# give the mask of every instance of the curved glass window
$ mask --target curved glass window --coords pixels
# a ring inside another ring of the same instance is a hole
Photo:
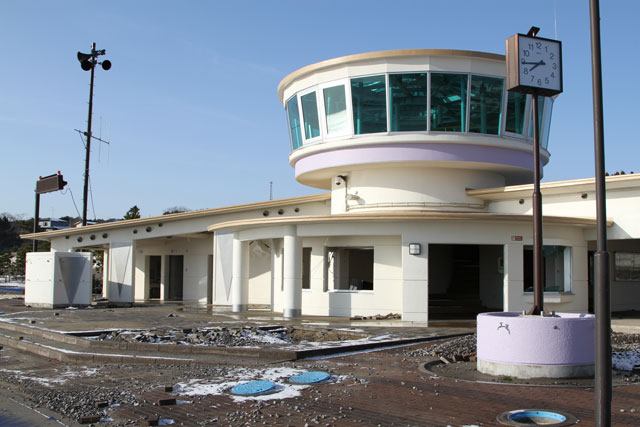
[[[467,99],[467,90],[468,76],[465,74],[455,74],[431,73],[431,131],[448,131],[461,132],[465,130],[465,123]]]
[[[345,89],[343,85],[323,89],[324,104],[327,130],[327,134],[342,133],[347,131],[349,126],[347,112]]]
[[[391,131],[427,131],[427,73],[417,73],[415,74],[389,74],[389,87],[391,110]]]
[[[471,78],[470,105],[469,132],[498,135],[500,131],[502,108],[503,82],[502,78],[497,78],[473,75]]]
[[[541,144],[544,149],[547,149],[549,138],[550,126],[551,122],[551,118],[553,103],[553,99],[546,96],[545,101],[544,117],[542,121],[543,122],[543,126],[541,140]]]
[[[351,79],[351,85],[353,116],[354,130],[354,134],[363,134],[383,132],[387,132],[386,113],[386,87],[384,75],[365,77]]]
[[[506,115],[505,131],[511,133],[520,134],[524,134],[524,123],[526,103],[527,98],[526,94],[515,92],[508,92],[508,97]]]
[[[287,103],[287,109],[289,128],[291,143],[293,151],[294,150],[302,146],[302,139],[300,125],[300,118],[298,109],[297,96],[293,96]]]
[[[317,105],[316,95],[315,91],[301,96],[301,103],[304,123],[305,139],[311,139],[320,136],[320,130]]]
[[[538,116],[539,120],[538,127],[538,131],[541,132],[544,118],[543,114],[544,110],[545,101],[545,97],[541,96],[538,96]],[[534,121],[533,104],[533,99],[532,104],[530,111],[529,137],[533,138]]]

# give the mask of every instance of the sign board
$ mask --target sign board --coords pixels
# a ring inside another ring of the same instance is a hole
[[[40,178],[36,183],[36,193],[41,194],[55,191],[62,190],[67,183],[63,178],[63,176],[59,173],[44,177],[40,177]]]

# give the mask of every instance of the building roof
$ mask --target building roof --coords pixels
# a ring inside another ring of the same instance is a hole
[[[330,59],[306,66],[295,71],[286,76],[280,83],[277,90],[278,98],[283,102],[283,95],[285,88],[297,79],[309,74],[328,68],[356,62],[368,61],[385,58],[402,57],[431,56],[454,56],[499,61],[505,62],[505,56],[503,55],[475,51],[444,49],[404,49],[400,50],[391,50],[354,54]]]
[[[47,232],[23,234],[19,236],[24,239],[50,240],[52,238],[83,233],[103,231],[130,226],[140,226],[158,222],[159,221],[164,223],[208,216],[266,208],[277,206],[285,206],[300,203],[329,200],[331,196],[329,192],[321,194],[265,201],[253,203],[185,212],[142,218],[90,225],[63,230],[59,230]]]
[[[468,189],[466,192],[468,196],[474,197],[485,200],[497,200],[521,198],[530,196],[533,190],[533,184],[481,189]],[[541,183],[540,188],[542,195],[548,195],[567,194],[581,192],[595,192],[595,178],[579,179]],[[634,188],[640,189],[640,174],[630,174],[626,175],[606,176],[606,185],[607,191],[613,191]]]
[[[207,231],[211,232],[224,230],[231,231],[254,227],[295,224],[320,224],[354,222],[416,221],[467,221],[532,222],[532,214],[510,214],[475,212],[436,211],[395,211],[381,212],[352,213],[341,214],[270,218],[265,218],[238,220],[219,223],[208,227]],[[581,217],[544,216],[545,225],[568,225],[580,227],[595,227],[597,223],[596,218]],[[614,221],[608,220],[607,225],[612,226]]]

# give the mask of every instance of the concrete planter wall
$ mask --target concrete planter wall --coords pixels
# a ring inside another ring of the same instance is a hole
[[[595,349],[595,316],[590,314],[556,313],[556,317],[526,316],[513,312],[480,313],[477,318],[477,368],[479,372],[495,375],[505,375],[521,378],[547,377],[552,378],[581,377],[592,377],[594,373]]]

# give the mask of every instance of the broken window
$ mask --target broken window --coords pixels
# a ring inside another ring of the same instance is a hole
[[[543,292],[571,292],[571,284],[572,258],[571,247],[545,245],[543,248]],[[528,245],[524,247],[523,255],[524,259],[524,292],[533,292],[534,281],[533,280],[533,272],[534,268],[533,263],[534,256],[533,251],[533,246]]]
[[[334,290],[353,291],[373,290],[374,252],[374,248],[364,247],[344,247],[342,248],[327,248],[327,272],[326,276],[333,286],[326,287]]]

